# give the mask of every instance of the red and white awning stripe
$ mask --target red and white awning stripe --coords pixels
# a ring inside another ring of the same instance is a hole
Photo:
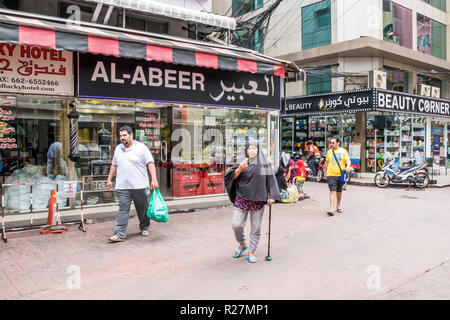
[[[295,70],[296,66],[288,62],[275,59],[245,49],[226,47],[212,44],[189,41],[175,40],[171,37],[166,37],[158,35],[149,35],[124,29],[120,32],[115,30],[82,25],[77,25],[18,16],[10,14],[3,14],[0,9],[0,42],[7,42],[25,45],[33,45],[60,50],[84,52],[122,57],[151,60],[177,64],[235,71],[268,74],[284,77],[286,65]]]

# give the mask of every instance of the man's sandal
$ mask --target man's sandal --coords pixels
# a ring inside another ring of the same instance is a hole
[[[344,213],[343,209],[337,209],[336,212],[339,213]]]
[[[330,211],[327,211],[328,216],[334,216],[334,212]]]
[[[234,258],[239,258],[248,248],[248,246],[247,246],[242,249],[236,249],[234,254],[233,255]]]

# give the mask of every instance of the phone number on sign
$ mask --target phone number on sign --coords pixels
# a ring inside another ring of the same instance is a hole
[[[11,78],[11,83],[18,84],[26,84],[35,85],[54,86],[58,86],[59,84],[60,83],[56,80],[35,79],[15,78]]]

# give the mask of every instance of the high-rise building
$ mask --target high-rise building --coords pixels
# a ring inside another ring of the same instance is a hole
[[[298,81],[294,78],[286,83],[286,108],[281,111],[281,150],[291,152],[299,151],[306,138],[313,138],[325,152],[329,136],[339,135],[343,140],[343,146],[354,151],[356,167],[363,171],[377,171],[388,153],[396,158],[396,164],[402,164],[412,157],[422,162],[433,158],[435,169],[450,164],[450,114],[448,109],[450,94],[450,0],[439,0],[284,0],[272,14],[267,27],[261,29],[260,38],[252,40],[263,48],[262,52],[267,55],[292,61],[307,71],[307,81]],[[214,2],[213,6],[218,14],[225,14],[228,9],[237,20],[237,28],[251,28],[253,19],[278,1],[274,0],[257,1],[231,0]],[[370,97],[370,102],[366,104],[349,103],[356,99]],[[411,101],[410,105],[404,105],[404,101]],[[361,151],[357,160],[358,147]]]

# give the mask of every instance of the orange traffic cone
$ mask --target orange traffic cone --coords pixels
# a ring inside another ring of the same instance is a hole
[[[47,222],[48,226],[42,230],[41,230],[40,234],[44,234],[65,233],[68,229],[68,227],[64,225],[61,224],[61,221],[57,206],[57,203],[56,194],[55,190],[51,190],[50,201],[49,200],[48,213],[48,217]]]

